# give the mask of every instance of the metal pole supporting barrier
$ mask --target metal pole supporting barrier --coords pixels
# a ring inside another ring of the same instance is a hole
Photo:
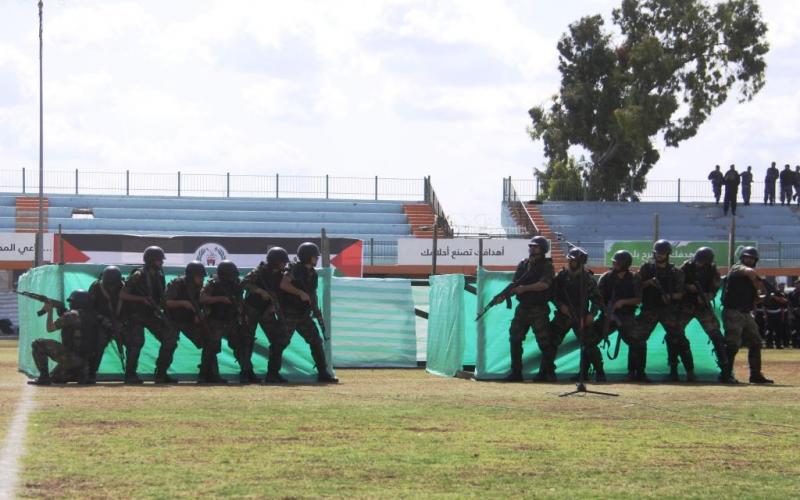
[[[437,263],[438,243],[437,234],[438,220],[438,216],[434,214],[433,232],[432,245],[433,252],[432,253],[432,267],[431,274],[436,276],[437,268]]]
[[[659,239],[660,225],[660,217],[658,213],[654,214],[654,233],[653,240],[654,242],[658,240]]]
[[[62,226],[60,223],[58,226],[59,252],[59,264],[63,265],[65,263],[64,256],[64,246],[62,230]]]
[[[484,247],[482,238],[478,238],[478,267],[479,269],[483,267],[483,249]]]
[[[322,263],[322,267],[326,268],[330,267],[330,247],[325,228],[321,228],[321,245]]]

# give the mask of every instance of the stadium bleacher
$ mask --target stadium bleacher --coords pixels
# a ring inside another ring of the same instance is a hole
[[[533,205],[526,203],[528,211],[540,215],[545,222],[551,234],[561,233],[563,238],[588,249],[594,263],[602,262],[604,254],[604,240],[651,240],[654,234],[654,215],[659,214],[659,236],[676,241],[727,241],[732,217],[723,216],[721,206],[706,202],[683,203],[671,202],[564,202],[554,201]],[[763,264],[770,263],[779,267],[791,267],[800,265],[800,256],[786,250],[800,244],[800,216],[796,207],[767,206],[754,204],[749,206],[740,206],[736,217],[736,241],[756,241],[761,251]],[[504,203],[503,212],[510,213],[509,204]],[[510,215],[504,215],[506,221],[511,220]]]
[[[330,237],[358,238],[367,242],[378,240],[379,244],[364,244],[365,261],[382,263],[396,261],[397,239],[426,233],[419,230],[419,212],[432,214],[425,202],[303,199],[153,197],[113,195],[75,195],[49,194],[47,198],[47,227],[49,231],[57,231],[59,224],[65,233],[97,233],[183,235],[208,234],[228,235],[317,236],[323,227]],[[16,231],[26,224],[19,218],[18,195],[0,195],[0,231]]]

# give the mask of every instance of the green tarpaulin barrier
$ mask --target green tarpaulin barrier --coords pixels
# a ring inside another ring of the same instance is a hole
[[[18,289],[43,294],[56,299],[62,299],[75,289],[87,289],[99,275],[104,266],[94,265],[50,265],[33,269],[20,277]],[[60,332],[46,333],[45,316],[40,317],[35,314],[43,304],[25,297],[19,297],[20,346],[19,351],[19,370],[32,377],[39,376],[30,352],[30,343],[37,338],[52,338],[60,341]],[[296,333],[285,352],[282,374],[292,381],[300,382],[316,380],[316,373],[307,344]],[[185,336],[181,335],[173,363],[169,371],[170,375],[182,380],[195,380],[201,353]],[[145,344],[140,357],[138,372],[144,378],[152,377],[160,343],[147,331]],[[106,350],[98,375],[100,379],[121,379],[123,372],[116,346],[112,341]],[[332,277],[330,269],[319,269],[320,276],[318,293],[326,324],[331,326],[330,299],[329,289]],[[268,351],[268,343],[264,334],[259,327],[253,361],[256,374],[265,374]],[[227,343],[223,341],[222,351],[218,356],[221,375],[231,377],[239,374],[239,368]],[[182,273],[184,269],[166,267],[165,272],[167,281]],[[328,340],[324,345],[329,362],[332,354],[331,344]],[[121,266],[124,276],[130,272],[133,266]],[[242,269],[242,276],[248,270]]]
[[[463,275],[435,275],[430,277],[430,311],[428,321],[427,361],[426,366],[428,372],[438,375],[447,376],[453,376],[459,371],[463,369],[465,353],[465,323],[467,314],[465,310],[464,289],[465,280]]]
[[[475,377],[481,380],[502,379],[510,373],[509,342],[509,328],[517,302],[512,299],[514,308],[508,309],[502,304],[494,307],[478,323]],[[699,380],[715,381],[718,374],[718,368],[706,335],[698,323],[694,320],[687,328],[686,334],[691,343],[695,364],[695,373]],[[668,373],[666,347],[663,341],[664,332],[660,324],[651,335],[648,345],[648,359],[647,368],[648,374],[659,377]],[[485,305],[510,282],[513,276],[512,272],[494,272],[481,269],[478,274],[478,302]],[[557,373],[563,379],[578,372],[579,365],[579,346],[574,334],[570,331],[560,347],[556,363]],[[529,333],[524,342],[523,372],[526,377],[532,377],[539,369],[540,353],[532,333]],[[607,350],[601,346],[604,357],[604,365],[607,376],[612,379],[624,377],[627,373],[627,348],[623,342],[617,360],[608,359]],[[615,344],[617,334],[610,335],[611,348]],[[717,309],[718,318],[721,312]]]

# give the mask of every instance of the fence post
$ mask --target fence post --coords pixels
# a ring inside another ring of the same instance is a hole
[[[177,173],[177,196],[180,197],[181,195],[181,173],[179,170]]]
[[[126,170],[126,196],[129,196],[130,194],[130,171],[128,170]]]
[[[374,267],[374,237],[370,237],[370,265]]]
[[[280,174],[276,173],[275,178],[275,185],[276,183],[275,190],[275,197],[276,199],[279,198],[279,175]]]
[[[375,179],[375,191],[374,196],[376,202],[378,199],[378,177],[376,174]]]
[[[658,240],[659,239],[660,219],[659,214],[657,213],[655,214],[654,215],[654,233],[653,240],[654,242]]]
[[[328,199],[329,199],[329,176],[327,173],[325,176],[325,198]]]
[[[540,183],[540,177],[537,175],[535,178],[535,184],[536,182],[535,191],[535,199],[538,200],[539,200]]]
[[[483,242],[483,238],[479,238],[478,241],[478,269],[484,268],[483,267],[483,250],[484,246]]]
[[[26,168],[24,167],[22,167],[22,193],[25,194],[26,192]]]
[[[230,197],[230,172],[226,173],[226,197]]]
[[[677,183],[677,202],[680,203],[681,201],[681,178],[678,178]]]
[[[78,186],[79,182],[78,178],[79,176],[79,172],[77,168],[75,170],[75,194],[78,195],[79,191]]]

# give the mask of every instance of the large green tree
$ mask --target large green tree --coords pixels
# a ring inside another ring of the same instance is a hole
[[[533,122],[529,130],[532,139],[543,141],[549,169],[569,164],[571,147],[577,146],[590,155],[585,174],[589,199],[604,200],[632,199],[646,187],[646,175],[660,157],[653,142],[661,137],[667,146],[673,147],[694,136],[713,110],[725,102],[731,92],[737,92],[740,103],[752,99],[764,86],[766,65],[764,57],[769,48],[766,38],[767,30],[757,0],[728,0],[713,4],[700,0],[624,0],[611,16],[615,30],[608,30],[601,15],[585,17],[570,25],[558,43],[561,88],[548,106],[533,107],[529,112]]]

